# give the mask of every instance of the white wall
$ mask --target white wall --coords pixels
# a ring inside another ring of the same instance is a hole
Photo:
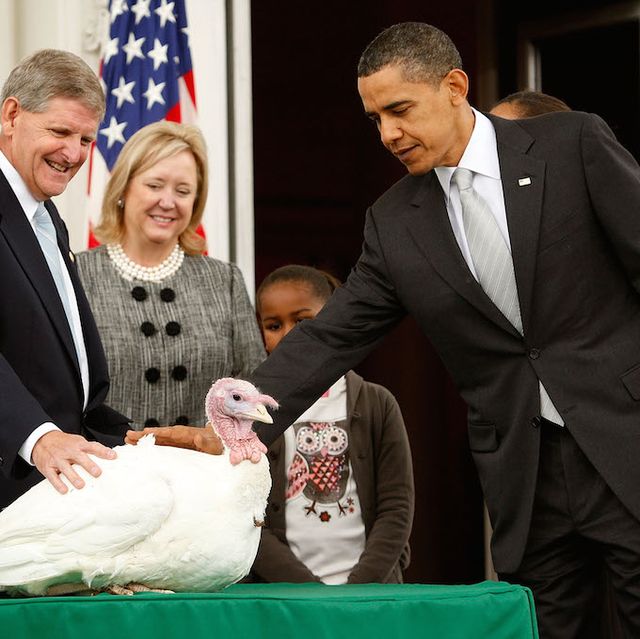
[[[85,58],[93,68],[97,68],[97,55],[94,62],[82,51],[82,38],[83,30],[92,13],[97,14],[97,3],[85,0],[0,0],[0,14],[9,18],[0,22],[0,41],[4,50],[0,63],[0,81],[4,82],[9,72],[20,59],[38,49],[45,48],[59,48],[68,50]],[[86,182],[86,165],[70,184],[65,194],[56,199],[70,232],[74,250],[80,250],[81,246],[80,229],[84,228],[83,202]]]
[[[198,121],[207,142],[210,164],[210,188],[204,223],[209,245],[209,254],[224,260],[232,259],[242,268],[250,293],[254,287],[253,218],[253,190],[251,114],[250,0],[187,0],[187,13],[196,86]],[[0,0],[0,83],[4,82],[9,72],[21,58],[40,48],[57,48],[69,50],[81,56],[97,71],[99,58],[98,42],[108,26],[107,0]],[[86,191],[88,166],[84,166],[63,194],[55,201],[69,229],[73,250],[82,250],[86,244]],[[229,82],[234,86],[234,130],[229,131],[228,116]],[[232,43],[226,45],[228,13],[233,14]],[[231,62],[232,77],[227,77],[227,50],[232,51]],[[233,163],[233,185],[230,186],[230,167]],[[234,140],[233,148],[235,152],[231,158],[230,140]],[[230,212],[230,199],[234,204],[234,210]]]

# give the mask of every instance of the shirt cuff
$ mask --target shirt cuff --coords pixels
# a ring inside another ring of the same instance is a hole
[[[42,436],[51,431],[60,430],[56,425],[51,422],[45,422],[33,431],[25,441],[18,452],[19,456],[23,458],[28,463],[33,466],[32,457],[32,452],[37,442]]]

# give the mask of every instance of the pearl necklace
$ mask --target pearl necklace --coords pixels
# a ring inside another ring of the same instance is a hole
[[[149,282],[159,282],[176,273],[182,265],[185,255],[183,250],[177,243],[170,255],[162,262],[155,266],[149,267],[140,265],[130,259],[126,254],[120,244],[110,244],[106,246],[108,254],[113,264],[122,277],[129,281],[138,280]]]

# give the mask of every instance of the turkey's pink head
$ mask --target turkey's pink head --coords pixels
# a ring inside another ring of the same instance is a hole
[[[267,423],[274,422],[265,407],[277,409],[279,404],[271,397],[261,393],[248,381],[231,378],[221,378],[214,383],[207,394],[205,402],[205,410],[210,423],[228,449],[231,463],[236,464],[246,459],[256,463],[267,450],[252,429],[252,422],[257,421]]]

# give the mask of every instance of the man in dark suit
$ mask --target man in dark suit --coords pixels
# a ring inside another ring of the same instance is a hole
[[[80,489],[85,484],[71,464],[77,464],[96,477],[101,470],[88,454],[107,459],[116,455],[108,446],[122,442],[128,419],[103,404],[108,388],[107,367],[95,323],[78,279],[68,241],[68,233],[50,198],[63,192],[86,159],[104,111],[104,95],[97,76],[79,57],[66,52],[46,49],[25,59],[10,73],[2,92],[0,147],[0,474],[0,508],[7,505],[44,476],[62,493],[68,490],[63,477]]]
[[[584,637],[602,564],[609,572],[626,633],[640,637],[640,288],[640,169],[599,117],[582,113],[556,113],[522,121],[509,121],[477,112],[467,102],[468,81],[455,46],[445,34],[427,24],[405,23],[383,31],[367,48],[360,59],[358,87],[366,114],[377,127],[384,145],[409,171],[367,211],[362,254],[348,280],[313,321],[302,322],[255,373],[254,382],[282,403],[273,426],[258,429],[264,441],[269,444],[340,375],[360,362],[407,312],[413,315],[438,351],[468,405],[468,434],[493,525],[492,552],[500,577],[532,587],[542,637]]]

